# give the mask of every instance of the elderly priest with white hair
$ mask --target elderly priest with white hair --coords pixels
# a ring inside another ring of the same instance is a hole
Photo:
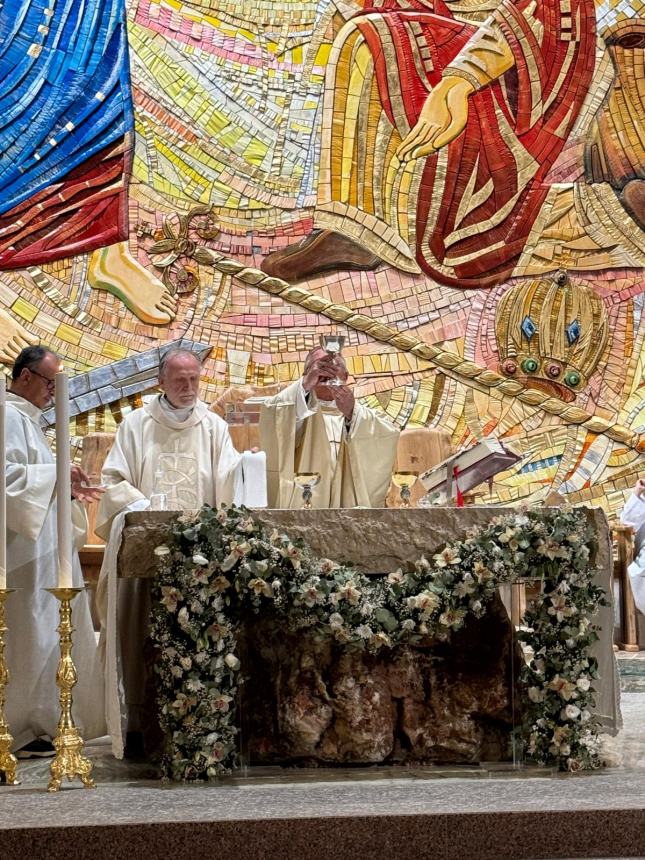
[[[333,356],[320,346],[306,356],[303,376],[263,404],[260,419],[261,444],[267,458],[268,503],[271,508],[302,508],[302,492],[293,480],[298,473],[318,473],[321,481],[312,488],[311,506],[315,508],[383,507],[393,468],[399,432],[388,420],[355,400],[351,387],[347,383],[349,375],[342,355]]]
[[[56,502],[56,463],[41,426],[42,410],[51,404],[55,387],[55,375],[62,368],[58,355],[43,347],[30,345],[19,354],[12,369],[12,383],[7,396],[5,452],[6,456],[7,586],[16,590],[6,605],[8,627],[6,657],[11,680],[6,689],[6,714],[18,758],[54,755],[52,740],[56,735],[60,710],[56,676],[59,658],[59,609],[57,600],[45,590],[58,585],[58,558]],[[72,620],[74,627],[74,660],[79,680],[74,690],[74,718],[84,740],[104,735],[103,681],[87,596],[83,592],[72,602]],[[84,586],[77,550],[85,541],[87,520],[82,505],[73,502],[72,511],[74,544],[72,578],[74,587]],[[71,468],[71,493],[76,502],[96,500],[100,491],[87,489],[87,477],[74,464]]]
[[[106,701],[108,725],[116,757],[122,757],[125,735],[129,734],[130,751],[136,755],[140,742],[146,703],[144,657],[144,645],[147,634],[150,605],[149,581],[138,579],[119,580],[117,593],[116,566],[125,513],[150,508],[150,498],[165,497],[165,507],[174,510],[193,510],[206,503],[214,507],[236,501],[236,487],[241,488],[241,456],[234,448],[226,422],[214,413],[198,397],[202,366],[197,356],[188,350],[171,349],[160,359],[159,385],[163,392],[141,408],[129,413],[119,427],[114,444],[107,457],[102,472],[102,479],[106,487],[97,515],[96,533],[108,541],[97,591],[97,601],[102,628],[101,648],[106,664]]]

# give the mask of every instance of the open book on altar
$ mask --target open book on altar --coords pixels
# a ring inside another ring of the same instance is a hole
[[[445,501],[457,498],[457,492],[466,493],[518,462],[521,458],[493,437],[488,437],[466,450],[451,456],[420,475],[419,479],[429,494],[445,492]]]

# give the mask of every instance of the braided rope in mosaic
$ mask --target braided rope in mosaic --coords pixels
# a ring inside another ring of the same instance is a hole
[[[403,351],[410,352],[420,359],[429,361],[447,374],[472,387],[501,397],[508,396],[560,418],[567,424],[582,426],[591,432],[603,435],[639,452],[645,452],[645,434],[639,434],[621,425],[609,422],[578,407],[566,403],[543,392],[525,387],[517,381],[508,379],[489,369],[434,346],[425,343],[415,336],[402,332],[375,319],[354,311],[346,306],[332,302],[301,287],[291,285],[281,279],[268,276],[259,270],[209,250],[214,268],[220,272],[235,277],[245,284],[280,297],[285,301],[326,317]]]

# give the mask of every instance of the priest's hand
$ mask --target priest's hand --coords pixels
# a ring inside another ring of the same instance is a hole
[[[83,502],[91,502],[98,501],[105,490],[103,487],[89,486],[90,480],[86,473],[76,465],[72,465],[70,470],[71,488],[71,494],[74,499]]]
[[[641,478],[636,482],[634,489],[634,493],[637,497],[642,498],[645,494],[645,479]]]
[[[333,357],[326,355],[312,362],[303,376],[303,388],[307,394],[318,385],[323,385],[336,378],[337,374],[337,367],[334,363]]]
[[[347,421],[350,421],[353,415],[355,400],[354,395],[350,387],[346,385],[329,387],[333,394],[334,400],[337,407]]]

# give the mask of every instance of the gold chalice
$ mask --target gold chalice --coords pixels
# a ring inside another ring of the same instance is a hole
[[[340,356],[345,340],[345,336],[339,335],[320,335],[320,345],[332,359],[334,365],[338,365],[337,357]],[[344,384],[337,378],[326,381],[326,384],[332,386],[340,386]]]
[[[414,471],[395,471],[392,475],[392,483],[400,489],[400,495],[402,506],[407,508],[410,507],[411,488],[415,483],[418,477],[418,472]]]
[[[311,509],[312,492],[314,487],[320,482],[321,476],[319,472],[303,472],[301,473],[297,473],[294,477],[294,483],[302,489],[303,505],[303,509]]]

